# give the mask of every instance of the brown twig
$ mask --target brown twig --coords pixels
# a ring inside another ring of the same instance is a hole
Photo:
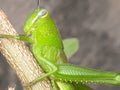
[[[40,67],[37,63],[33,56],[29,50],[25,45],[24,42],[18,40],[12,39],[5,39],[1,38],[0,41],[0,50],[5,57],[6,57],[7,61],[15,72],[16,72],[17,75],[21,81],[21,82],[24,86],[25,84],[30,82],[32,81],[38,77],[42,74],[43,74],[43,73]],[[10,23],[7,19],[6,16],[0,8],[0,34],[15,35],[17,35],[16,31],[14,29]],[[37,83],[38,84],[31,86],[33,87],[25,88],[25,90],[52,90],[50,83],[47,79],[46,79],[42,81]]]

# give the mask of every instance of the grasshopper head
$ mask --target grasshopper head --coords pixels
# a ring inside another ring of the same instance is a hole
[[[37,26],[40,26],[43,22],[44,24],[44,20],[45,21],[50,18],[48,17],[50,16],[47,10],[42,8],[39,8],[35,10],[28,18],[25,23],[24,27],[24,31],[25,35],[29,36],[30,35],[31,35],[33,31],[35,31]]]

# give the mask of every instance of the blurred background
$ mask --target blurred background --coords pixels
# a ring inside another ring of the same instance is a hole
[[[75,37],[79,39],[80,45],[79,51],[70,59],[70,63],[76,64],[82,66],[93,68],[101,70],[110,71],[120,72],[120,1],[118,0],[41,0],[40,5],[50,11],[52,17],[56,23],[60,31],[61,35],[63,39],[71,37]],[[33,10],[37,8],[37,0],[0,0],[0,7],[5,13],[15,29],[21,34],[23,34],[23,28],[24,22],[28,16]],[[8,86],[14,86],[16,83],[16,90],[22,90],[22,87],[17,77],[14,72],[9,66],[2,55],[0,55],[0,90],[7,90]],[[95,85],[90,85],[96,90],[120,90],[120,86],[93,84]]]

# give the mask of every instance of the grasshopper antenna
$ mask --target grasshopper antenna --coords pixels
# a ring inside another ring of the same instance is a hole
[[[40,7],[40,0],[37,0],[37,7]]]

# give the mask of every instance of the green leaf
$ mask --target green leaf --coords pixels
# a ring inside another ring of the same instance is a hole
[[[73,56],[77,51],[79,47],[79,43],[78,39],[74,38],[69,38],[64,40],[63,41],[64,49],[65,53],[67,56],[67,58],[69,58]]]

